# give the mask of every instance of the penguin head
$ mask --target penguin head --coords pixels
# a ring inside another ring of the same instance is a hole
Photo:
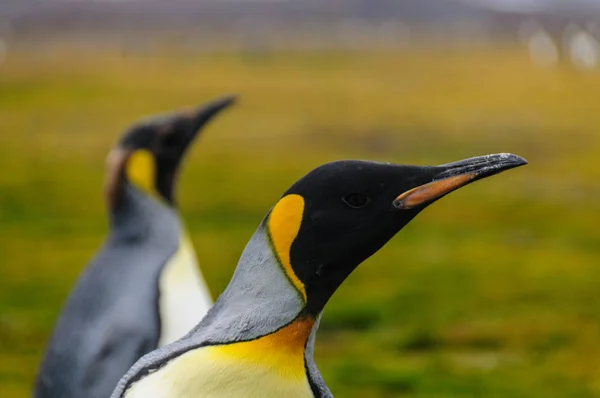
[[[310,172],[290,187],[265,218],[266,228],[272,247],[290,282],[296,289],[303,300],[307,313],[314,316],[319,314],[333,293],[357,266],[376,252],[420,212],[429,205],[449,193],[472,182],[527,163],[523,158],[510,154],[498,154],[472,158],[446,165],[422,167],[363,161],[339,161],[323,165]]]
[[[110,208],[114,208],[118,206],[122,190],[124,184],[129,184],[146,194],[159,198],[164,203],[171,206],[175,205],[174,190],[179,167],[184,156],[191,144],[198,135],[202,127],[218,113],[229,106],[235,101],[235,97],[229,96],[221,98],[201,107],[188,111],[153,117],[147,120],[139,122],[127,130],[122,136],[116,147],[109,155],[107,162],[107,175],[105,185],[105,196]]]

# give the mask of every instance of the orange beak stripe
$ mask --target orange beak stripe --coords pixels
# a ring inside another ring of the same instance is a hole
[[[477,174],[472,173],[468,173],[439,180],[416,187],[405,192],[398,196],[394,201],[394,206],[399,209],[411,209],[427,202],[434,200],[463,186],[470,182]]]

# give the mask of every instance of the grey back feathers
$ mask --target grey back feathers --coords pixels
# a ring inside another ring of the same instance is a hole
[[[111,398],[121,398],[133,384],[150,373],[165,365],[173,359],[194,348],[252,340],[271,333],[292,322],[299,315],[303,308],[303,303],[295,289],[288,281],[271,248],[263,223],[252,237],[243,252],[235,272],[229,285],[196,328],[179,341],[161,348],[141,358],[122,379]],[[311,365],[311,369],[318,373],[315,365]],[[314,344],[314,337],[311,337],[310,345]],[[312,360],[312,353],[307,359]]]
[[[171,255],[177,250],[180,227],[178,218],[173,209],[162,205],[131,186],[126,185],[119,216],[112,219],[112,230],[102,248],[81,276],[65,305],[56,326],[40,368],[34,391],[34,398],[106,398],[129,367],[142,355],[156,348],[159,339],[160,321],[158,315],[158,280],[161,269]]]

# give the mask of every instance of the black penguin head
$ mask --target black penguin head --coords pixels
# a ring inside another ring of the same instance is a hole
[[[190,111],[155,117],[137,124],[124,133],[117,146],[110,154],[107,163],[107,174],[105,192],[107,201],[110,207],[114,208],[118,205],[122,184],[126,182],[134,186],[145,193],[159,197],[164,202],[170,205],[175,205],[174,190],[179,167],[186,152],[202,128],[210,119],[235,101],[235,97],[229,96],[217,100],[199,108]]]
[[[272,245],[290,281],[303,297],[308,314],[317,315],[338,287],[359,264],[375,253],[423,209],[450,192],[475,181],[527,163],[524,159],[512,154],[499,154],[473,158],[445,165],[423,167],[361,161],[339,161],[323,165],[312,171],[293,185],[271,211],[266,220],[267,228]]]

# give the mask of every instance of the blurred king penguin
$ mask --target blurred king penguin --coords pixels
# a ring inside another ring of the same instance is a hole
[[[324,307],[335,291],[358,265],[375,253],[427,206],[460,187],[526,163],[524,159],[512,154],[499,154],[472,158],[444,165],[422,167],[354,160],[329,163],[315,169],[291,186],[269,212],[245,248],[230,284],[198,326],[182,339],[148,354],[138,361],[119,383],[111,398],[323,398],[332,396],[321,376],[313,359],[315,336]],[[398,266],[411,259],[398,258]]]
[[[142,355],[180,338],[198,323],[212,305],[212,300],[196,262],[195,254],[177,210],[174,192],[181,161],[202,127],[218,113],[233,103],[233,96],[215,101],[197,110],[152,118],[135,126],[125,133],[117,146],[108,156],[105,195],[110,215],[110,232],[102,248],[80,277],[64,306],[40,366],[33,394],[34,398],[108,398],[123,375]]]

